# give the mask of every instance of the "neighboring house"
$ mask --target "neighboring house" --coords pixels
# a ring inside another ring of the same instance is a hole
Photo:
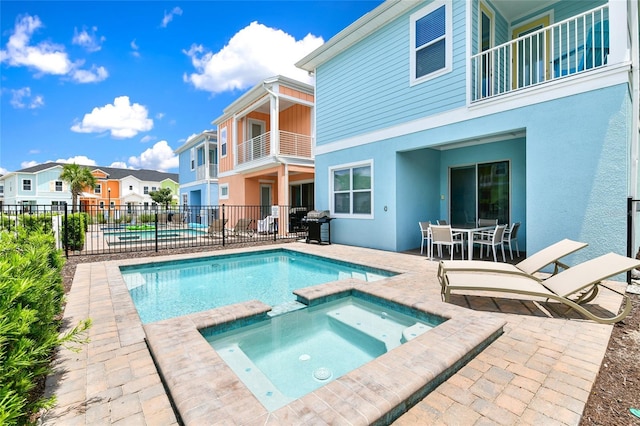
[[[254,87],[226,108],[223,115],[213,121],[218,130],[219,186],[219,204],[263,206],[260,216],[265,217],[271,213],[270,205],[305,206],[311,208],[314,203],[314,161],[312,151],[313,143],[314,91],[313,86],[282,76],[276,76],[265,80]]]
[[[95,190],[87,189],[80,194],[79,201],[82,209],[102,209],[109,205],[113,208],[124,206],[130,207],[139,206],[148,209],[155,204],[148,193],[163,187],[171,187],[177,205],[178,174],[168,173],[151,170],[140,170],[95,166],[86,166],[91,170],[97,181]],[[65,202],[70,205],[72,201],[71,193],[67,183],[60,179],[64,164],[50,162],[12,172],[0,177],[0,184],[5,188],[4,205],[37,206],[49,206],[55,211]]]
[[[218,169],[217,136],[215,130],[207,130],[187,140],[184,145],[175,150],[175,154],[179,156],[179,174],[180,178],[179,193],[179,200],[182,205],[209,206],[218,204]]]
[[[32,207],[29,206],[44,205],[51,206],[52,210],[56,211],[65,203],[71,204],[71,194],[68,185],[59,178],[62,168],[62,164],[52,163],[47,163],[5,174],[0,179],[0,184],[3,188],[4,196],[3,203],[3,207],[10,206],[20,206],[27,211]]]
[[[639,113],[638,5],[635,0],[534,2],[461,0],[414,2],[393,0],[383,3],[298,62],[297,66],[316,75],[316,208],[329,209],[333,217],[332,238],[335,242],[401,252],[421,245],[418,221],[447,219],[456,226],[474,222],[478,218],[497,218],[502,223],[522,222],[519,245],[532,253],[564,237],[591,243],[576,259],[611,251],[626,253],[627,197],[638,198],[638,139]]]

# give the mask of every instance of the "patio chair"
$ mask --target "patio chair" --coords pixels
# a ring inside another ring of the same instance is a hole
[[[266,234],[268,233],[270,234],[274,232],[274,230],[275,218],[271,215],[267,215],[264,219],[260,220],[257,221],[257,232]]]
[[[498,219],[491,219],[479,218],[478,221],[478,227],[481,227],[494,226],[498,225]]]
[[[491,232],[478,232],[473,234],[473,243],[480,245],[480,257],[484,256],[483,255],[483,250],[486,245],[488,253],[490,247],[493,253],[494,262],[497,262],[496,248],[499,247],[502,251],[503,262],[507,261],[506,260],[503,242],[503,235],[507,225],[496,225],[495,229]]]
[[[446,225],[448,224],[447,220],[443,219],[436,221],[437,225]]]
[[[208,233],[210,237],[215,237],[222,236],[224,228],[224,227],[228,221],[228,219],[217,219],[213,219],[209,224]]]
[[[600,323],[611,324],[620,321],[630,313],[632,306],[630,298],[624,294],[604,285],[602,281],[640,266],[640,260],[630,258],[613,253],[609,253],[567,269],[543,281],[533,276],[510,274],[448,271],[442,275],[441,290],[445,302],[449,301],[452,291],[467,290],[494,292],[516,294],[535,297],[557,301],[573,309],[585,317]],[[619,314],[609,317],[599,316],[586,309],[583,305],[594,299],[597,295],[601,286],[622,296],[624,303],[622,310]]]
[[[438,272],[438,277],[441,283],[445,273],[451,271],[471,271],[477,273],[483,272],[492,273],[501,273],[532,276],[553,263],[554,267],[553,275],[557,274],[561,268],[566,270],[568,266],[558,260],[587,246],[588,244],[567,239],[563,239],[533,254],[515,265],[507,263],[488,262],[480,260],[464,260],[440,261]]]
[[[236,223],[234,227],[226,229],[231,235],[236,236],[247,235],[252,236],[254,232],[252,227],[253,219],[247,218],[240,218]]]
[[[419,224],[421,235],[421,250],[420,254],[422,255],[424,252],[425,241],[427,244],[427,254],[430,258],[430,251],[431,233],[430,229],[431,223],[429,220],[424,222],[419,222]]]
[[[438,253],[441,258],[442,256],[442,246],[448,246],[450,251],[451,259],[453,261],[453,247],[460,245],[463,259],[464,257],[464,240],[461,233],[454,233],[450,225],[430,225],[431,233],[431,242],[430,251],[432,261],[433,259],[433,246],[438,244]]]
[[[513,260],[512,243],[515,243],[516,250],[518,258],[520,256],[517,238],[518,231],[521,224],[520,222],[515,222],[517,223],[513,223],[511,227],[506,229],[503,236],[503,245],[507,245],[509,249],[510,255],[510,259]]]

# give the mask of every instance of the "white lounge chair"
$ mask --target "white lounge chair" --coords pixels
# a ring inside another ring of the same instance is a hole
[[[609,253],[564,270],[543,281],[533,276],[513,274],[461,271],[448,271],[443,274],[441,284],[441,289],[444,300],[448,303],[452,291],[471,290],[517,294],[536,297],[558,301],[575,310],[585,317],[598,322],[608,324],[618,322],[628,315],[632,307],[631,299],[626,295],[604,285],[602,281],[640,266],[640,260],[630,258],[613,253]],[[581,306],[595,298],[600,287],[604,287],[623,296],[624,304],[622,311],[618,314],[611,317],[600,317]]]

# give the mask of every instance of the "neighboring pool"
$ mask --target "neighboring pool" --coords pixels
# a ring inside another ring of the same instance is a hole
[[[255,299],[273,307],[296,299],[293,291],[300,288],[348,278],[358,278],[369,282],[397,274],[393,272],[282,249],[215,256],[178,261],[162,262],[140,265],[119,267],[143,324]]]
[[[150,229],[148,230],[123,230],[112,232],[105,232],[104,235],[110,245],[117,244],[122,244],[134,242],[144,242],[156,240],[156,229]],[[158,229],[157,234],[158,240],[192,238],[206,236],[208,232],[198,229]]]
[[[426,332],[445,320],[438,317],[423,315],[419,318],[402,313],[390,306],[388,301],[385,305],[350,296],[331,302],[281,315],[262,322],[234,330],[216,334],[214,328],[200,331],[220,356],[269,411],[273,411],[359,367],[377,357]]]

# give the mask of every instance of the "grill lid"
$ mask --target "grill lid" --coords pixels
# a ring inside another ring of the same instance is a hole
[[[315,219],[328,218],[330,213],[329,210],[312,210],[307,213],[307,219]]]

